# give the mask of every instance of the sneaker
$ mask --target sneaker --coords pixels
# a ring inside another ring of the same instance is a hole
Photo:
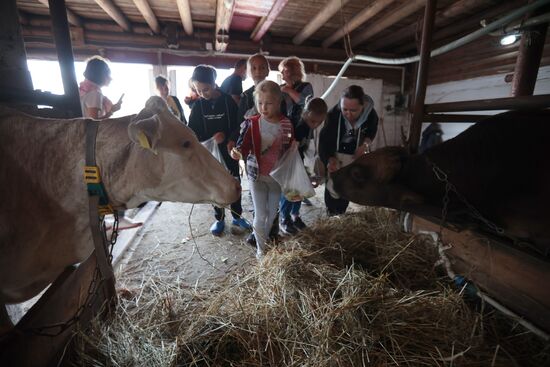
[[[211,233],[215,236],[219,236],[223,233],[225,225],[225,222],[223,221],[215,221],[210,228]]]
[[[252,227],[247,220],[241,217],[242,218],[237,218],[233,219],[232,224],[232,225],[241,227],[242,228],[246,230],[251,230],[252,228]]]
[[[297,230],[302,230],[307,227],[305,223],[302,221],[300,217],[297,217],[292,221],[294,226]]]
[[[303,204],[307,206],[311,206],[313,205],[311,201],[307,198],[304,198],[302,202],[303,202]]]
[[[280,224],[280,228],[283,232],[287,234],[292,235],[296,234],[298,231],[297,229],[290,218],[285,218]]]
[[[250,233],[247,237],[245,241],[246,243],[255,248],[256,248],[256,239],[254,233]]]

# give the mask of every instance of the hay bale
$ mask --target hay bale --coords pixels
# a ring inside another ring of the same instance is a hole
[[[426,289],[415,289],[421,283],[404,279],[415,271],[422,272],[422,281],[434,274],[433,265],[425,257],[431,256],[433,246],[422,239],[401,234],[390,226],[391,216],[377,211],[341,217],[316,226],[287,244],[269,252],[263,261],[240,274],[231,276],[207,289],[198,289],[164,282],[157,278],[150,277],[139,292],[126,292],[112,320],[106,323],[94,322],[92,329],[77,336],[75,365],[122,366],[379,366],[397,365],[416,366],[504,366],[518,365],[507,346],[487,343],[487,326],[492,324],[480,313],[467,306],[460,294],[438,282],[430,282]],[[373,227],[386,232],[375,235]]]

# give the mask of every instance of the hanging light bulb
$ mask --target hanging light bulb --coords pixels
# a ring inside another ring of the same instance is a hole
[[[503,47],[504,46],[510,45],[514,43],[519,39],[519,35],[515,34],[510,34],[512,35],[507,35],[502,38],[501,37],[500,43]]]

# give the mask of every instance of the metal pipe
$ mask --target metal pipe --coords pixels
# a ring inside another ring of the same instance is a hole
[[[491,36],[503,36],[509,34],[514,34],[522,31],[526,28],[546,23],[550,22],[550,13],[547,13],[531,18],[523,22],[518,22],[513,24],[509,24],[501,28],[500,30],[490,33]]]
[[[539,0],[530,4],[526,5],[491,23],[485,27],[473,32],[450,43],[434,50],[430,54],[431,58],[437,56],[455,49],[479,38],[484,35],[488,34],[493,31],[519,17],[542,6],[550,3],[550,0]],[[325,99],[330,94],[345,71],[352,61],[359,60],[363,61],[389,65],[401,65],[416,62],[420,59],[419,55],[403,58],[383,58],[364,55],[354,55],[345,63],[337,77],[321,98]]]

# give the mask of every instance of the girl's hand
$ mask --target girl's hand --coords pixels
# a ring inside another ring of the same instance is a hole
[[[234,160],[238,160],[242,159],[242,154],[238,148],[232,148],[230,151],[230,155]]]
[[[110,112],[113,113],[120,110],[121,108],[122,100],[120,100],[115,104],[113,104]]]
[[[227,143],[227,151],[229,152],[233,151],[232,150],[235,146],[235,142],[231,140]]]
[[[221,144],[225,139],[225,134],[223,132],[219,132],[215,134],[214,133],[213,137],[215,140],[217,144]]]

